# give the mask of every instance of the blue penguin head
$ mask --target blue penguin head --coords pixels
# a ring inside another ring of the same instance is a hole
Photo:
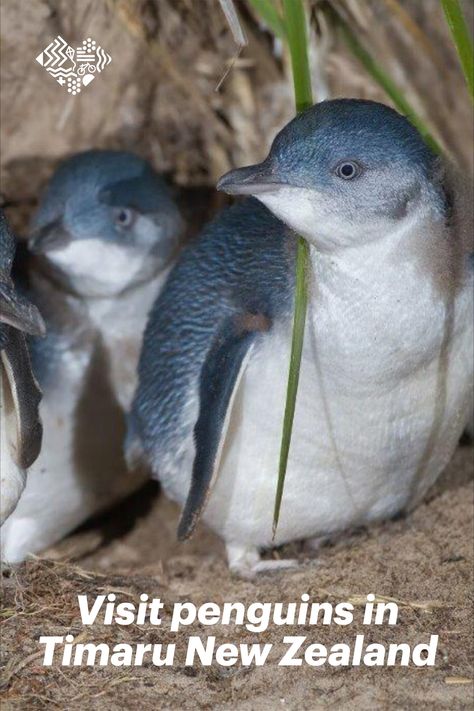
[[[438,178],[437,159],[408,120],[387,106],[375,102],[351,99],[339,99],[319,103],[296,117],[275,137],[268,157],[260,164],[230,171],[220,179],[217,188],[232,194],[250,194],[255,196],[287,224],[322,249],[351,246],[370,241],[397,227],[401,221],[412,217],[418,208],[443,212],[443,195]]]
[[[116,294],[131,285],[148,277],[167,265],[176,251],[183,225],[180,215],[164,181],[145,160],[131,153],[105,150],[91,150],[74,156],[64,161],[50,180],[31,225],[30,249],[43,255],[56,267],[60,269],[76,291],[84,295],[99,296]]]

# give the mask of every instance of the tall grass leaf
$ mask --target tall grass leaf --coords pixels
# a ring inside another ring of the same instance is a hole
[[[275,0],[248,0],[249,3],[254,9],[257,14],[276,37],[278,37],[283,41],[286,37],[286,30],[284,22],[276,6]]]
[[[273,537],[275,535],[279,519],[291,441],[299,380],[304,334],[307,304],[307,275],[309,256],[309,246],[303,238],[299,236],[297,248],[294,316],[289,371],[281,443],[277,487],[274,509],[273,526]],[[306,19],[302,0],[283,0],[284,18],[287,39],[291,57],[296,107],[298,113],[312,106],[311,78],[308,57]]]
[[[471,96],[474,100],[474,56],[472,39],[460,5],[459,0],[441,0],[442,7],[455,44],[457,49],[460,61]]]

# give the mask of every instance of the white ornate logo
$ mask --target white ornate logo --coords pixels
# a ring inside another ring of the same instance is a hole
[[[84,40],[80,46],[74,48],[67,43],[59,34],[36,58],[37,62],[42,65],[51,76],[72,95],[80,93],[82,88],[90,84],[98,73],[102,72],[105,67],[111,62],[111,56],[107,53],[91,37]]]

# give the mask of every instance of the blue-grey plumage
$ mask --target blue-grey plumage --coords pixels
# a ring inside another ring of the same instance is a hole
[[[14,258],[15,248],[14,237],[10,230],[5,216],[2,210],[0,210],[0,288],[5,289],[5,287],[11,290],[11,280],[10,276]],[[8,329],[0,323],[0,349],[7,343]],[[3,303],[5,301],[0,295]]]
[[[218,189],[233,194],[273,193],[277,187],[287,186],[295,189],[316,191],[325,202],[327,213],[343,200],[344,219],[357,221],[358,217],[364,224],[379,217],[397,221],[417,195],[422,183],[431,193],[431,197],[442,212],[445,198],[442,183],[436,179],[439,161],[408,120],[387,106],[370,101],[340,99],[323,102],[300,114],[276,136],[267,159],[258,165],[229,171],[218,183]],[[366,198],[361,206],[360,199]]]
[[[11,277],[11,273],[15,251],[15,239],[9,227],[6,217],[0,208],[0,344],[6,343],[7,324],[26,333],[34,335],[44,335],[45,326],[41,316],[37,309],[15,289]]]
[[[169,276],[166,287],[153,306],[145,333],[138,371],[140,384],[130,418],[129,446],[133,446],[134,433],[138,431],[147,455],[158,471],[161,459],[171,452],[179,450],[179,445],[187,433],[188,425],[184,420],[190,389],[198,382],[204,361],[223,325],[230,319],[239,319],[246,315],[262,315],[270,320],[291,312],[295,246],[287,228],[254,199],[250,198],[225,210],[203,231],[198,240],[187,247]]]
[[[219,414],[218,402],[208,403],[205,394],[212,389],[216,376],[224,381],[232,377],[232,349],[237,349],[241,361],[252,342],[276,319],[289,315],[292,301],[295,243],[286,227],[254,199],[249,199],[223,212],[203,233],[198,241],[187,248],[170,276],[165,290],[151,311],[139,366],[140,385],[129,422],[128,448],[130,460],[136,457],[142,446],[158,475],[161,464],[170,459],[179,459],[182,446],[194,429],[198,446],[198,459],[217,449],[224,417]],[[199,430],[199,419],[194,420],[190,411],[190,400],[204,374],[201,410],[221,421],[208,423],[205,432]],[[217,344],[222,342],[225,350],[216,367],[207,373],[204,364]],[[195,506],[189,512],[189,526],[185,525],[185,515],[180,532],[186,538],[195,524]],[[200,476],[198,500],[201,509],[207,490]],[[212,462],[207,462],[202,474],[210,485]],[[204,434],[212,435],[207,441],[201,441]],[[226,405],[232,392],[226,392]]]
[[[167,264],[178,246],[178,240],[182,227],[182,220],[165,182],[145,160],[127,152],[92,150],[69,158],[59,167],[50,182],[32,222],[30,246],[34,253],[47,253],[53,262],[56,251],[58,264],[72,281],[80,266],[71,262],[82,253],[92,254],[91,241],[100,243],[105,251],[108,246],[121,249],[125,255],[128,249],[142,257],[149,257],[150,266],[141,265],[147,272]],[[95,294],[90,281],[91,295],[101,295],[105,285],[96,285],[100,293]],[[116,279],[120,276],[113,272],[113,290],[117,289]],[[106,262],[98,265],[105,272],[110,268]],[[79,289],[83,293],[87,289],[82,278]],[[104,273],[100,281],[107,281]]]
[[[11,272],[15,250],[15,240],[9,228],[5,215],[0,209],[0,441],[0,526],[11,515],[17,504],[25,485],[26,469],[31,466],[37,457],[41,448],[42,428],[39,413],[40,391],[32,372],[29,355],[24,333],[35,334],[44,334],[44,323],[37,309],[24,298],[15,288],[11,278]]]
[[[467,258],[472,249],[465,201],[447,171],[407,120],[388,107],[369,101],[339,100],[320,103],[294,119],[277,135],[267,159],[258,165],[234,170],[222,178],[217,187],[230,193],[256,196],[264,208],[251,199],[224,212],[182,256],[150,315],[139,367],[139,383],[129,427],[128,457],[144,453],[169,496],[186,505],[179,533],[188,535],[200,514],[225,540],[231,568],[249,575],[267,566],[259,560],[259,549],[297,539],[317,539],[352,526],[387,517],[416,503],[449,461],[468,415],[473,367],[472,277]],[[310,252],[308,312],[294,430],[279,526],[273,542],[272,519],[290,349],[295,233],[307,238]],[[222,380],[229,378],[236,384],[231,395]]]
[[[42,453],[32,470],[19,505],[2,530],[2,558],[15,562],[54,543],[88,517],[139,486],[144,479],[135,472],[128,473],[123,458],[124,413],[128,408],[135,385],[137,361],[147,314],[161,288],[178,247],[183,225],[179,212],[164,181],[145,160],[126,152],[93,150],[73,156],[62,163],[49,182],[32,223],[29,245],[35,254],[29,274],[29,295],[41,309],[48,327],[48,337],[31,341],[33,367],[44,392],[41,410],[45,431]]]
[[[13,263],[15,251],[15,240],[9,226],[4,212],[0,208],[0,274],[5,275],[10,275]]]

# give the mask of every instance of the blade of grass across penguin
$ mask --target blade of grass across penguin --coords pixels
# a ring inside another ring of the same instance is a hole
[[[286,399],[283,424],[273,522],[273,536],[275,536],[279,520],[292,435],[300,373],[307,305],[307,278],[309,250],[308,244],[302,237],[298,237],[296,261],[296,280],[292,339]],[[302,0],[283,0],[284,22],[291,60],[294,86],[296,109],[298,113],[312,106],[312,99],[311,80],[308,56],[306,18]]]

